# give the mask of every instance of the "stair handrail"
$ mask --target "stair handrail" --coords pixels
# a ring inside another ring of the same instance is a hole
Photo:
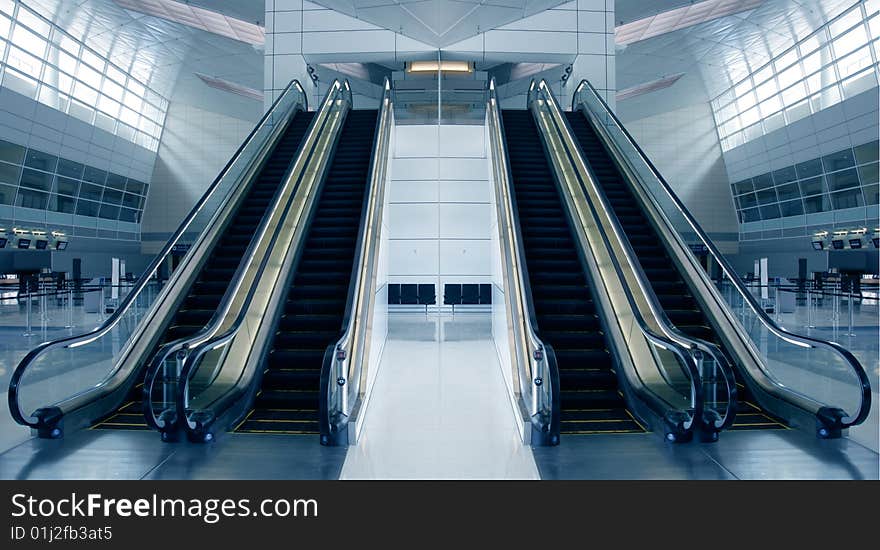
[[[297,92],[296,100],[289,108],[289,117],[299,110],[308,110],[307,96],[299,81],[294,79],[290,81],[245,139],[159,252],[145,269],[130,290],[111,315],[96,328],[83,333],[42,343],[27,354],[18,364],[10,380],[8,394],[8,403],[11,415],[17,423],[42,431],[49,430],[49,436],[54,437],[61,433],[56,427],[65,413],[57,404],[39,409],[34,413],[38,421],[29,421],[22,411],[19,400],[20,383],[29,366],[41,355],[49,350],[61,347],[72,349],[89,344],[103,337],[119,324],[126,312],[133,306],[154,275],[166,261],[191,225],[220,187],[227,175],[240,160],[241,156],[270,120],[289,93]],[[66,410],[73,410],[85,403],[95,401],[88,397],[93,394],[103,395],[104,385],[116,374],[119,367],[118,363],[100,382],[63,400],[72,404]],[[200,234],[199,240],[217,223],[224,208],[235,195],[234,190],[246,182],[238,181],[230,189]],[[259,157],[252,157],[243,173],[248,173],[252,166],[259,161]],[[149,307],[157,307],[163,300],[157,297]],[[170,289],[175,278],[174,274],[165,288]]]
[[[379,112],[372,143],[373,147],[369,168],[369,186],[362,207],[361,220],[348,291],[340,338],[327,347],[323,356],[319,386],[319,420],[320,442],[324,445],[346,445],[351,441],[349,423],[353,412],[359,406],[365,365],[369,358],[370,340],[374,311],[385,193],[391,144],[391,136],[394,118],[391,80],[385,77]]]
[[[801,347],[828,349],[843,358],[859,381],[861,392],[858,414],[841,416],[842,411],[828,407],[822,407],[819,414],[827,416],[821,420],[837,424],[843,429],[863,423],[867,418],[870,410],[872,398],[870,381],[862,365],[850,351],[837,343],[809,336],[799,335],[779,326],[763,309],[746,286],[736,271],[716,246],[631,135],[608,104],[588,80],[582,80],[573,95],[572,102],[573,110],[577,110],[577,105],[582,105],[582,111],[588,116],[589,111],[581,94],[588,92],[598,100],[609,117],[620,130],[630,146],[634,149],[659,183],[661,188],[718,264],[731,283],[756,316],[769,331],[782,340]],[[654,196],[649,190],[644,194],[655,206],[665,223],[670,227],[675,227]],[[635,179],[642,188],[646,187],[640,176]],[[788,388],[784,389],[793,393],[798,393]],[[844,416],[848,416],[850,421],[844,420]],[[771,381],[778,384],[771,375]],[[672,231],[677,237],[678,231]]]
[[[558,366],[554,348],[543,341],[539,333],[529,280],[524,269],[525,253],[514,193],[512,191],[512,175],[496,82],[494,77],[490,80],[487,110],[487,122],[489,129],[490,155],[494,174],[495,199],[499,237],[502,248],[502,273],[505,284],[505,299],[508,309],[508,320],[513,328],[514,359],[522,405],[526,409],[531,425],[531,444],[536,445],[558,445],[560,440],[561,422],[560,382]]]

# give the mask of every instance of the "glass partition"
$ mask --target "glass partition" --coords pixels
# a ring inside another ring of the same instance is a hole
[[[686,261],[705,300],[722,306],[715,318],[737,351],[735,359],[743,366],[751,379],[769,393],[822,418],[826,432],[818,435],[826,436],[841,428],[861,423],[867,416],[871,401],[870,384],[863,368],[851,353],[836,343],[798,335],[778,325],[771,319],[649,160],[590,84],[584,80],[575,93],[573,107],[581,111],[597,130],[621,169],[646,197],[649,209],[665,229],[669,244]],[[693,252],[692,247],[704,248],[718,267],[718,275],[711,280]],[[765,178],[755,178],[750,182],[738,182],[735,186],[739,191],[760,190],[773,185],[775,175],[767,174]],[[780,181],[793,175],[779,174]]]
[[[306,97],[298,82],[293,81],[255,128],[170,239],[127,294],[111,300],[104,294],[97,307],[108,316],[99,326],[87,332],[41,344],[26,356],[18,366],[10,382],[9,397],[11,413],[18,423],[50,431],[44,435],[55,437],[62,435],[56,425],[61,416],[111,392],[125,383],[141,364],[139,354],[149,351],[153,334],[167,314],[173,313],[176,296],[185,289],[211,248],[212,242],[229,211],[233,208],[272,144],[297,110],[306,109]],[[177,265],[169,276],[172,263]]]

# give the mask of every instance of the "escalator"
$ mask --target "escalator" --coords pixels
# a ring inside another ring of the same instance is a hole
[[[157,349],[168,342],[193,335],[208,323],[216,310],[260,222],[268,208],[314,117],[314,112],[299,112],[290,123],[249,190],[209,256],[195,281],[153,349]],[[149,429],[144,419],[142,383],[137,383],[130,391],[122,406],[95,424],[93,429],[114,429],[145,430]],[[152,357],[152,352],[144,357]]]
[[[565,113],[572,131],[579,144],[585,160],[589,164],[615,215],[618,219],[661,305],[672,324],[688,336],[713,343],[723,350],[725,346],[707,318],[699,302],[695,299],[685,281],[669,255],[654,227],[643,212],[638,202],[594,130],[580,111]],[[736,430],[761,429],[786,429],[784,424],[759,407],[740,378],[741,374],[734,369],[737,380],[738,398],[735,421],[731,429]],[[728,355],[731,364],[735,364]]]
[[[645,429],[628,410],[614,370],[615,361],[602,328],[588,277],[584,270],[557,184],[553,178],[532,113],[524,110],[503,110],[502,116],[516,206],[525,254],[525,261],[538,329],[541,339],[553,347],[559,369],[561,415],[560,432],[571,434],[620,433],[643,433]]]
[[[327,175],[321,190],[301,253],[290,279],[287,295],[275,334],[268,345],[261,385],[252,408],[234,430],[239,433],[294,434],[318,434],[319,428],[320,376],[325,350],[339,338],[343,324],[365,199],[378,110],[353,110],[348,113]]]

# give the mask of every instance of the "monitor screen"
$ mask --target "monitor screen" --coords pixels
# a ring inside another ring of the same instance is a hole
[[[850,239],[849,242],[850,248],[855,249],[861,248],[862,244],[861,239]]]
[[[839,250],[844,248],[844,242],[841,240],[833,240],[832,243],[833,248]]]
[[[48,242],[47,240],[37,240],[35,244],[37,250],[44,250],[47,248]]]
[[[31,243],[30,239],[19,239],[17,247],[20,249],[26,249],[30,247],[30,243]]]
[[[56,250],[64,250],[67,248],[68,242],[69,241],[57,241],[56,244]]]
[[[814,250],[823,250],[824,248],[824,242],[822,241],[812,241],[812,245]]]
[[[6,245],[8,241],[7,238],[3,237],[0,237],[0,248],[5,248]]]

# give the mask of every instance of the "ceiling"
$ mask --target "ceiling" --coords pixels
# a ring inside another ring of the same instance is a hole
[[[219,110],[231,116],[252,118],[262,111],[262,102],[209,88],[196,76],[197,72],[228,80],[244,86],[259,89],[263,89],[263,50],[248,44],[159,18],[124,9],[111,0],[23,0],[32,8],[91,47],[171,101],[200,104],[209,109]],[[264,16],[263,2],[236,0],[204,0],[191,3],[214,9],[223,8],[228,15],[262,23]]]
[[[565,3],[571,0],[312,0],[317,4],[396,32],[435,47],[443,47],[473,36],[482,31],[489,30]]]
[[[628,118],[666,111],[682,106],[709,101],[832,18],[854,4],[856,0],[765,0],[756,8],[631,44],[617,51],[616,62],[617,89],[623,89],[678,73],[684,73],[683,77],[670,88],[619,103],[618,107]],[[617,24],[647,17],[688,3],[676,0],[617,0]]]

